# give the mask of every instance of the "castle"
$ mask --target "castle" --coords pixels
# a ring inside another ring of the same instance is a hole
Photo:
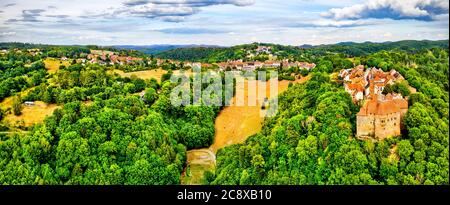
[[[373,99],[367,100],[361,108],[357,116],[357,138],[372,138],[378,140],[382,140],[388,137],[401,135],[402,120],[408,109],[408,101],[403,98],[400,94],[389,94],[385,96],[383,95],[374,95]]]
[[[396,82],[404,80],[403,76],[395,70],[391,70],[390,72],[384,72],[379,69],[371,68],[364,71],[364,66],[358,66],[358,67],[341,71],[340,76],[344,81],[344,88],[352,97],[352,98],[355,103],[362,102],[363,104],[357,116],[357,132],[356,137],[362,139],[370,138],[377,140],[382,140],[388,137],[401,135],[402,120],[408,109],[408,101],[400,94],[391,94],[383,95],[382,93],[386,85],[391,85]]]

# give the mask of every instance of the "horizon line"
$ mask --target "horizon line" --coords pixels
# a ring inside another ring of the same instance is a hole
[[[392,43],[406,41],[441,41],[450,40],[448,37],[443,39],[405,39],[394,41],[341,41],[333,43],[311,44],[306,43],[302,44],[295,45],[291,44],[284,44],[264,42],[255,42],[238,44],[230,45],[224,45],[202,44],[168,44],[164,43],[154,44],[111,44],[107,45],[97,44],[60,44],[38,43],[29,42],[11,41],[0,41],[0,43],[15,43],[30,44],[39,45],[60,46],[96,46],[105,47],[128,46],[185,46],[200,47],[204,46],[215,47],[233,47],[242,45],[259,44],[268,44],[285,46],[289,46],[298,47],[306,45],[315,46],[313,47],[319,46],[334,45],[342,43],[354,43],[358,44],[365,43],[377,43],[375,44]]]

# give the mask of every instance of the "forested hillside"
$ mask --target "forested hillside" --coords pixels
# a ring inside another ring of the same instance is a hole
[[[344,43],[332,45],[323,45],[304,48],[289,46],[284,46],[272,44],[264,44],[258,43],[235,46],[227,48],[211,48],[205,47],[183,48],[179,48],[163,52],[157,55],[158,57],[178,60],[199,61],[212,63],[230,60],[242,59],[246,57],[246,51],[249,50],[254,49],[259,45],[272,47],[274,53],[282,59],[285,58],[291,58],[297,60],[311,59],[309,57],[313,56],[324,55],[330,53],[340,53],[352,56],[360,56],[367,55],[384,50],[388,51],[394,49],[411,53],[418,52],[424,49],[439,48],[449,48],[448,40],[444,40],[440,41],[401,41],[397,42],[375,43],[368,42],[364,43]]]
[[[266,120],[262,132],[248,139],[244,144],[234,145],[219,151],[217,158],[217,169],[214,177],[209,178],[211,184],[449,184],[449,133],[448,50],[440,49],[432,49],[413,54],[395,51],[377,53],[357,59],[363,64],[380,67],[387,70],[394,69],[400,71],[419,92],[411,95],[409,100],[410,108],[404,120],[405,129],[401,137],[378,142],[356,140],[353,136],[355,132],[355,115],[358,110],[353,104],[350,97],[339,84],[332,82],[326,73],[317,73],[305,84],[295,85],[279,97],[280,109],[276,117]]]
[[[410,53],[415,53],[425,49],[438,48],[448,48],[449,45],[448,40],[434,41],[429,41],[425,40],[421,41],[409,40],[394,42],[376,43],[369,42],[361,43],[351,43],[353,42],[346,43],[342,43],[331,45],[324,45],[316,46],[312,48],[313,52],[317,52],[322,54],[329,52],[343,53],[352,56],[359,56],[372,54],[383,50],[387,51],[392,50],[404,51]]]
[[[169,59],[192,61],[197,61],[209,63],[225,62],[228,60],[232,60],[245,59],[247,55],[247,51],[253,50],[260,46],[269,46],[272,48],[272,52],[280,56],[280,58],[286,57],[301,57],[302,51],[296,47],[292,46],[286,46],[271,44],[254,43],[252,44],[241,45],[225,48],[227,47],[219,48],[204,47],[184,48],[179,48],[160,53],[155,56],[162,58]]]

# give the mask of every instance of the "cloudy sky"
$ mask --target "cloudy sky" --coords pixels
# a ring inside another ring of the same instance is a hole
[[[433,40],[449,38],[449,0],[443,0],[245,0],[0,0],[0,42],[8,42],[12,41],[51,44],[143,45],[158,44],[187,44],[232,45],[255,42],[265,42],[294,45],[309,44],[327,44],[348,41],[360,42],[367,41],[379,42],[409,39],[428,39]]]

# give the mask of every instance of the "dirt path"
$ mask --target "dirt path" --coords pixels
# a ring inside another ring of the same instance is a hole
[[[189,170],[185,169],[181,180],[182,184],[200,184],[203,180],[203,173],[207,170],[212,170],[207,167],[215,168],[215,155],[218,150],[227,146],[244,142],[249,137],[257,133],[262,129],[262,125],[264,118],[260,115],[261,110],[262,100],[257,100],[257,106],[236,106],[236,97],[233,97],[229,106],[225,107],[220,113],[215,122],[215,140],[211,147],[204,149],[194,150],[188,151],[187,167],[189,167]],[[287,90],[291,81],[278,81],[278,94],[279,94]],[[245,83],[244,90],[244,97],[246,103],[249,97],[248,88],[248,82]],[[301,83],[306,81],[311,78],[308,76],[292,82],[295,83]],[[269,84],[268,82],[266,85],[266,95],[271,99]],[[213,153],[211,154],[205,154],[205,152]],[[187,178],[186,175],[190,175]]]

